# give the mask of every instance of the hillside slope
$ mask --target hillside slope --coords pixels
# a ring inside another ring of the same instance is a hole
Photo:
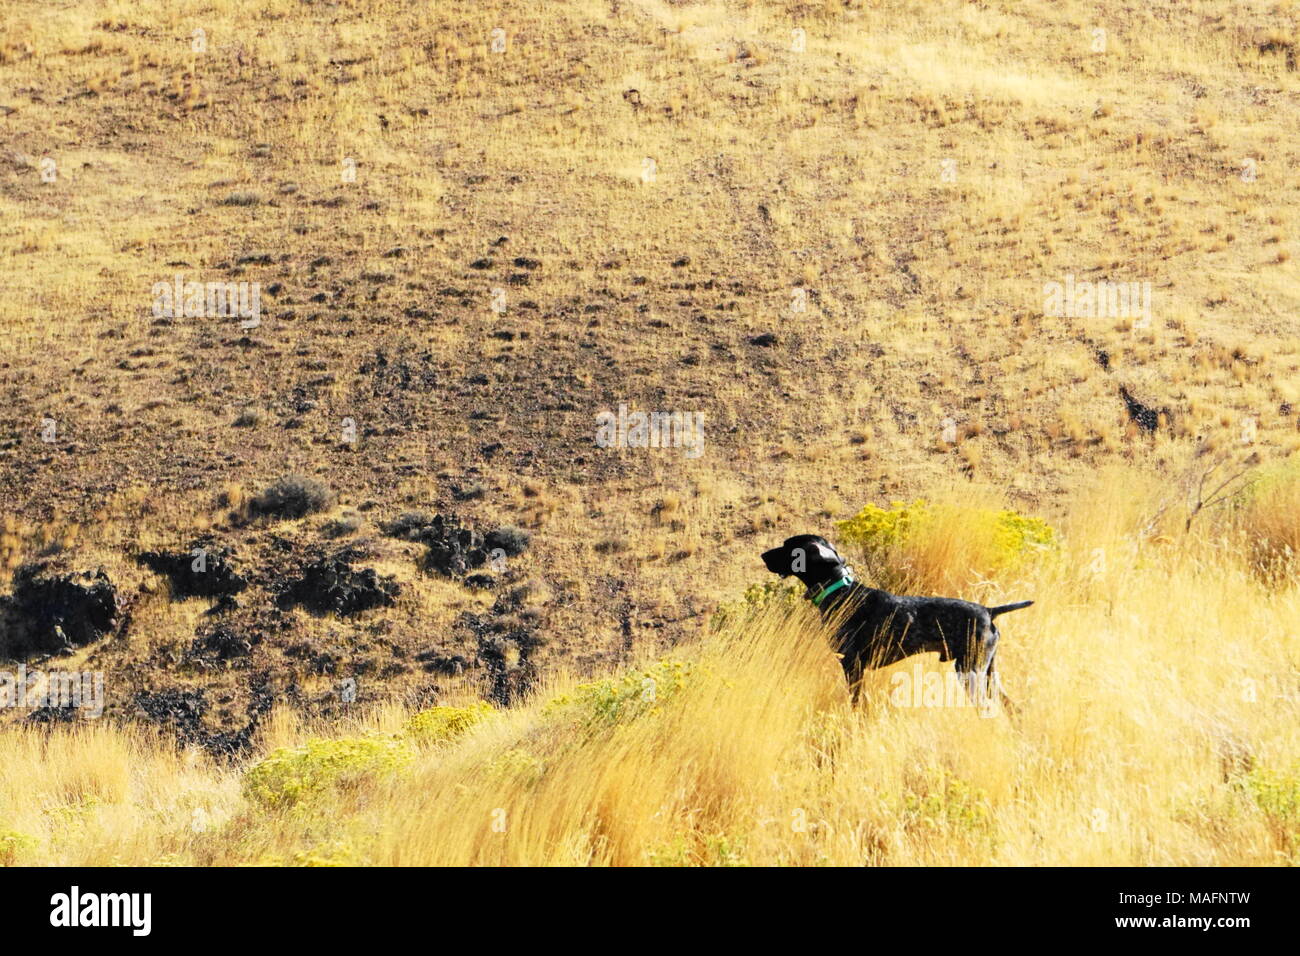
[[[1222,453],[1279,457],[1296,449],[1300,390],[1294,238],[1299,182],[1295,3],[1161,3],[1001,2],[670,3],[659,0],[462,5],[397,2],[220,4],[143,3],[9,3],[0,33],[0,270],[0,499],[4,576],[40,555],[71,571],[103,567],[130,608],[129,626],[58,663],[108,671],[111,713],[146,714],[209,734],[246,729],[269,698],[332,714],[350,678],[362,703],[399,695],[416,705],[456,691],[512,698],[552,668],[592,671],[693,638],[713,607],[762,575],[757,553],[789,532],[824,531],[865,503],[951,486],[993,489],[1019,508],[1052,517],[1105,465],[1128,461],[1176,486],[1189,469]],[[512,525],[531,532],[528,550],[493,569],[491,588],[422,569],[426,546],[382,533],[404,511],[451,514],[481,532]],[[397,582],[393,606],[337,616],[275,601],[306,564],[348,548],[347,560]],[[233,608],[177,599],[138,554],[228,547],[248,585]],[[628,409],[704,414],[704,450],[599,447],[596,415]],[[262,316],[254,329],[229,316],[156,315],[156,285],[182,281],[259,283]],[[1045,286],[1080,281],[1151,284],[1150,315],[1049,314]],[[328,509],[288,521],[249,515],[252,497],[290,472],[324,483]],[[202,651],[215,640],[250,649],[232,659]],[[1130,414],[1120,388],[1152,415]]]

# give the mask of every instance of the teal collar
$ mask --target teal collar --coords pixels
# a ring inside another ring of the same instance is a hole
[[[828,596],[836,591],[853,583],[852,573],[846,570],[845,575],[824,587],[820,592],[811,598],[813,605],[819,607],[822,601]]]

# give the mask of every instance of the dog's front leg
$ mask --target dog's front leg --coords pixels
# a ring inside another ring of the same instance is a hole
[[[851,705],[856,707],[860,697],[863,679],[863,671],[857,660],[849,655],[840,654],[840,661],[843,668],[850,695]]]

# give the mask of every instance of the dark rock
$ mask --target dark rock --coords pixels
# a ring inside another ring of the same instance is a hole
[[[484,539],[484,547],[490,552],[497,549],[504,551],[507,557],[515,557],[525,552],[529,546],[531,537],[527,531],[511,526],[503,526],[488,533]]]
[[[286,648],[285,652],[286,656],[303,662],[317,675],[331,675],[337,673],[342,662],[341,655],[319,647],[308,641],[300,641]]]
[[[234,552],[228,547],[212,547],[202,542],[196,542],[188,552],[145,552],[138,556],[137,561],[169,579],[173,598],[204,597],[213,598],[237,594],[248,586],[247,580],[236,571],[231,562]]]
[[[431,536],[440,536],[443,518],[421,511],[403,512],[393,521],[381,523],[381,532],[386,536],[403,540],[427,543]]]
[[[454,498],[459,501],[476,500],[484,497],[486,490],[482,484],[478,483],[474,483],[467,486],[452,486],[451,491]]]
[[[403,341],[392,347],[392,354],[386,349],[379,349],[361,364],[358,371],[371,378],[373,394],[378,397],[394,395],[399,392],[412,390],[427,391],[436,387],[438,383],[437,367],[431,352],[426,349],[418,349],[414,344]]]
[[[189,657],[197,662],[208,663],[224,662],[246,657],[251,654],[253,646],[261,641],[262,635],[258,632],[247,638],[230,626],[220,625],[210,632],[195,638],[189,649]]]
[[[151,692],[147,691],[138,693],[135,698],[136,705],[149,721],[165,726],[186,741],[197,741],[202,735],[202,719],[209,707],[202,689],[183,690],[175,688]]]
[[[507,707],[527,696],[535,685],[539,675],[537,666],[531,659],[532,652],[540,643],[531,635],[524,633],[514,633],[504,638],[492,637],[480,638],[478,650],[479,659],[486,669],[490,687],[488,694],[491,700],[500,706]],[[508,651],[512,645],[518,651],[512,664]]]
[[[26,723],[46,726],[57,724],[70,723],[78,719],[79,715],[78,708],[52,705],[45,705],[33,710],[24,719]]]
[[[459,576],[485,563],[488,556],[480,536],[470,529],[464,528],[454,516],[432,515],[422,512],[407,512],[392,522],[380,526],[383,533],[389,536],[425,544],[428,549],[424,561],[425,568],[450,576]]]
[[[56,653],[95,642],[117,626],[122,605],[118,592],[102,568],[94,572],[65,572],[48,563],[35,562],[21,566],[14,575],[12,596],[4,600],[0,612],[0,657],[13,658],[36,653]]]
[[[470,666],[470,662],[464,657],[460,655],[442,655],[432,651],[425,651],[416,655],[416,660],[421,662],[425,671],[450,675],[460,674]]]
[[[242,605],[235,599],[234,594],[222,594],[215,604],[203,613],[209,617],[219,614],[228,614],[232,611],[238,611]]]
[[[203,689],[166,688],[158,691],[143,691],[136,694],[134,701],[141,714],[148,720],[171,732],[181,746],[197,745],[215,757],[233,758],[247,751],[261,721],[274,704],[276,698],[265,673],[253,677],[250,683],[245,725],[237,730],[210,732],[203,724],[209,706]]]
[[[290,583],[280,594],[280,601],[283,606],[300,605],[317,614],[333,613],[341,615],[351,615],[377,607],[393,605],[395,597],[400,591],[399,585],[390,577],[381,578],[373,568],[357,569],[351,565],[360,555],[353,549],[346,549],[333,555],[322,557],[307,564],[298,579]]]
[[[1130,418],[1142,431],[1153,432],[1159,427],[1162,414],[1168,421],[1168,410],[1155,408],[1147,405],[1135,399],[1125,386],[1120,386],[1120,394]]]

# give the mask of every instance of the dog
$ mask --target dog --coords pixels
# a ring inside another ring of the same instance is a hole
[[[858,700],[864,670],[884,667],[920,653],[938,652],[941,661],[952,660],[969,696],[979,707],[987,704],[995,687],[1005,710],[1014,714],[1017,708],[1002,690],[996,671],[996,653],[1000,635],[993,618],[1034,604],[1032,600],[991,607],[956,599],[894,595],[856,581],[849,566],[824,537],[806,534],[787,538],[781,546],[764,552],[761,557],[768,570],[783,577],[794,575],[806,586],[806,597],[826,616],[841,608],[847,613],[833,638],[855,705]]]

